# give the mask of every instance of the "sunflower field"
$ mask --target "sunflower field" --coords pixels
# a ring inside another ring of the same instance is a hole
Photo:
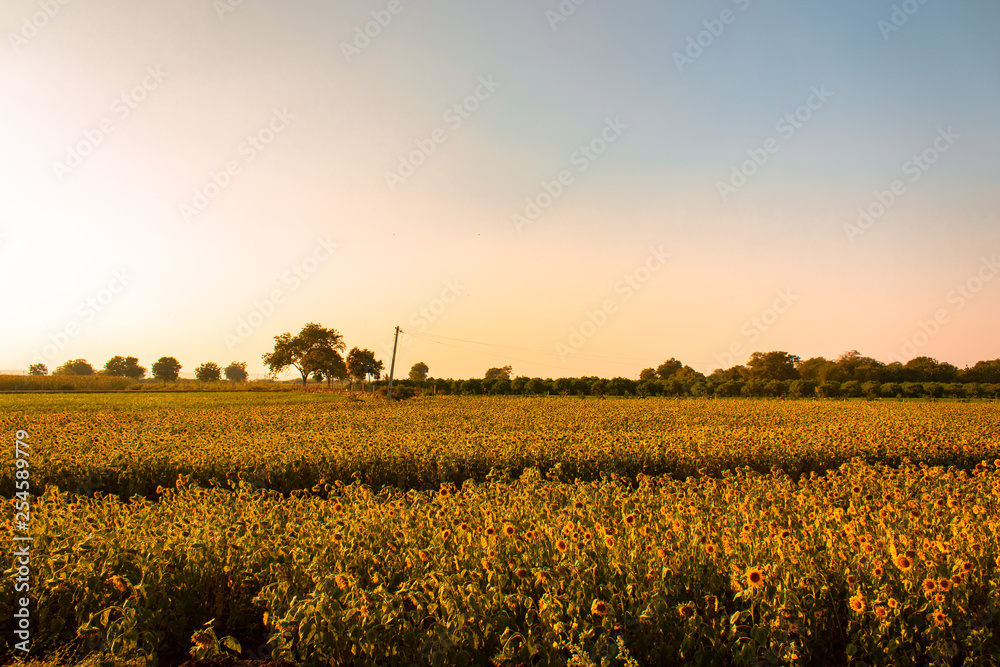
[[[738,665],[889,664],[980,665],[1000,663],[1000,414],[994,401],[964,402],[503,398],[428,398],[393,405],[324,395],[14,396],[0,398],[0,420],[10,451],[19,428],[31,433],[31,545],[32,654],[68,647],[78,655],[97,653],[109,660],[172,665],[191,655],[275,655],[303,665]],[[0,596],[0,661],[14,658],[12,595]],[[14,544],[14,466],[0,473],[7,508],[2,543]],[[6,558],[5,591],[16,574]]]

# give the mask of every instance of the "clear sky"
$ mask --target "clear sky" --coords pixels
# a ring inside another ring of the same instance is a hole
[[[99,368],[112,355],[133,355],[148,368],[159,356],[175,356],[189,373],[202,362],[244,361],[257,374],[275,335],[317,322],[342,332],[347,346],[373,349],[388,367],[394,326],[419,334],[400,345],[396,375],[423,360],[435,377],[475,377],[509,362],[517,376],[635,375],[673,356],[704,372],[745,361],[753,350],[833,357],[853,348],[883,361],[928,355],[960,366],[1000,356],[1000,218],[1000,6],[994,0],[805,2],[600,0],[366,0],[358,2],[211,0],[125,3],[106,0],[4,0],[0,8],[0,370],[83,357]]]

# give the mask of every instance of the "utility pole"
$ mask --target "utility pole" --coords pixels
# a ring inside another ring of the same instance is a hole
[[[397,325],[395,328],[395,333],[394,344],[387,389],[387,401],[391,401],[392,384],[393,382],[394,366],[396,354],[396,350],[400,329]]]

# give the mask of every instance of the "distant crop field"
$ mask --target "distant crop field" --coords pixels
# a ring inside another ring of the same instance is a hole
[[[200,656],[239,651],[246,657],[266,652],[304,664],[748,664],[988,664],[1000,656],[1000,413],[995,402],[830,401],[435,397],[394,404],[312,394],[166,394],[10,395],[0,397],[0,422],[8,444],[20,429],[30,434],[32,571],[36,650],[100,651],[117,659],[155,655],[168,664],[190,650]],[[4,541],[14,544],[15,467],[0,470],[0,486],[9,502]],[[14,602],[0,598],[0,630],[9,641]]]

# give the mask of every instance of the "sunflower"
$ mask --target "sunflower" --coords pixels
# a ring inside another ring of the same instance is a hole
[[[938,582],[938,587],[941,591],[946,592],[950,590],[952,583],[951,579],[946,577],[942,577]]]
[[[682,618],[689,618],[693,616],[695,612],[694,608],[689,605],[685,604],[678,605],[678,612]]]
[[[885,607],[881,606],[877,606],[874,611],[876,616],[880,619],[884,619],[888,617],[888,612]]]
[[[855,595],[850,598],[850,604],[852,611],[859,614],[865,612],[865,601],[862,595],[860,593]]]
[[[556,546],[557,550],[561,553],[565,553],[568,551],[569,547],[568,543],[564,540],[561,539],[557,541]]]
[[[898,607],[899,603],[895,598],[889,598],[887,602],[888,606],[892,609],[896,609]]]
[[[709,555],[714,555],[717,551],[716,547],[713,543],[709,543],[705,545],[705,552]]]
[[[762,571],[755,568],[750,568],[746,573],[746,579],[749,584],[755,588],[759,588],[763,585],[764,579]]]
[[[935,623],[940,626],[944,626],[947,622],[947,616],[940,610],[938,610],[934,613],[933,618]]]
[[[605,537],[604,542],[607,548],[614,548],[615,544],[615,538],[609,535]]]
[[[608,612],[609,608],[605,602],[595,599],[592,604],[591,609],[591,614],[601,616],[606,616]]]
[[[509,538],[514,536],[516,534],[516,530],[511,524],[506,524],[503,530],[504,534]]]
[[[927,592],[933,592],[937,587],[937,583],[932,579],[929,578],[924,580],[923,585],[923,589]]]
[[[488,528],[487,527],[486,531],[486,535],[492,536],[496,534],[496,530],[492,526]]]
[[[895,563],[899,569],[905,572],[909,571],[912,567],[912,560],[905,555],[900,555],[895,559]]]
[[[881,578],[884,573],[884,569],[880,566],[878,566],[873,569],[873,575],[876,577]]]
[[[624,517],[624,519],[625,523],[629,526],[634,526],[636,519],[636,518],[635,514],[629,514]]]

